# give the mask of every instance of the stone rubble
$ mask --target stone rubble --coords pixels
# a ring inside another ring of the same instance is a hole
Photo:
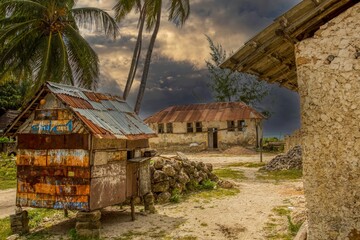
[[[272,159],[268,164],[261,168],[261,170],[272,171],[281,170],[298,169],[302,169],[302,151],[300,146],[296,146],[290,150],[285,154],[281,154]]]
[[[156,201],[159,203],[164,203],[169,202],[173,192],[175,191],[179,194],[185,191],[192,191],[195,186],[200,184],[207,180],[218,182],[219,178],[212,172],[213,168],[212,164],[200,162],[190,161],[185,154],[178,152],[176,156],[170,158],[162,156],[156,156],[151,159],[151,167],[150,165],[152,191]]]

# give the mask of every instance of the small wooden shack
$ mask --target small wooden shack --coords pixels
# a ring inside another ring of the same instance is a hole
[[[138,117],[120,97],[94,92],[88,90],[66,85],[47,82],[6,130],[5,134],[9,136],[17,136],[18,145],[17,164],[17,187],[16,206],[23,207],[69,209],[84,211],[91,211],[124,202],[127,198],[144,194],[151,192],[149,166],[148,158],[143,158],[144,150],[149,146],[148,139],[155,135],[151,129],[141,121]]]

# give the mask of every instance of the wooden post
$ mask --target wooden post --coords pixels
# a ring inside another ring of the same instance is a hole
[[[260,162],[263,162],[263,147],[262,149],[263,145],[263,138],[260,138]]]
[[[131,200],[131,215],[132,221],[135,221],[135,207],[134,202],[134,198],[132,195]]]

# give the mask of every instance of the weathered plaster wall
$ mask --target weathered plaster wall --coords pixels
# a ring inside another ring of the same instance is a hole
[[[360,55],[356,60],[356,52],[360,52],[360,3],[353,7],[332,20],[325,25],[316,33],[314,37],[303,41],[296,46],[296,55],[299,90],[301,96],[302,124],[302,140],[304,168],[304,185],[308,208],[309,226],[309,240],[360,239],[360,88]]]
[[[184,150],[184,148],[189,151],[193,150],[196,151],[203,150],[208,148],[208,128],[218,128],[218,147],[221,149],[225,149],[231,146],[238,145],[255,145],[256,140],[256,136],[255,121],[248,119],[244,121],[246,125],[245,131],[239,131],[236,127],[235,131],[227,131],[227,122],[202,122],[202,128],[203,132],[199,133],[200,132],[187,133],[186,123],[181,123],[179,122],[173,123],[173,133],[168,133],[158,134],[158,138],[150,138],[150,146],[156,149],[179,150]],[[148,125],[157,133],[158,131],[158,124],[152,124],[154,123]],[[189,148],[190,143],[198,143],[200,146]],[[237,121],[235,126],[237,127]],[[192,124],[195,126],[195,123]],[[166,132],[166,126],[165,129]]]
[[[300,129],[295,131],[290,135],[285,136],[284,140],[285,142],[284,152],[288,152],[288,151],[296,146],[301,145],[301,131]]]

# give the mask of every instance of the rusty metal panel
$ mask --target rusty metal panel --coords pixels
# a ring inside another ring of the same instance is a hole
[[[149,143],[148,139],[140,139],[138,140],[128,140],[127,143],[127,149],[128,149],[132,150],[130,149],[143,148],[147,148],[149,147]]]
[[[60,149],[40,150],[20,149],[17,158],[16,162],[18,166],[27,166],[25,165],[34,166],[66,166],[70,167],[71,166],[86,167],[90,165],[89,158],[89,153],[87,150],[77,149],[73,150],[65,149]]]
[[[20,149],[36,149],[40,150],[45,149],[80,149],[89,150],[89,134],[79,134],[73,133],[75,134],[54,135],[40,134],[17,134],[18,139],[18,143],[17,148]]]
[[[93,210],[121,203],[126,200],[126,161],[121,161],[99,166],[93,166],[91,172],[90,202],[90,210]]]
[[[90,168],[88,167],[83,168],[77,167],[60,167],[38,166],[17,166],[17,198],[16,200],[17,206],[30,207],[49,208],[60,209],[65,207],[69,209],[78,210],[89,210],[90,180]]]

